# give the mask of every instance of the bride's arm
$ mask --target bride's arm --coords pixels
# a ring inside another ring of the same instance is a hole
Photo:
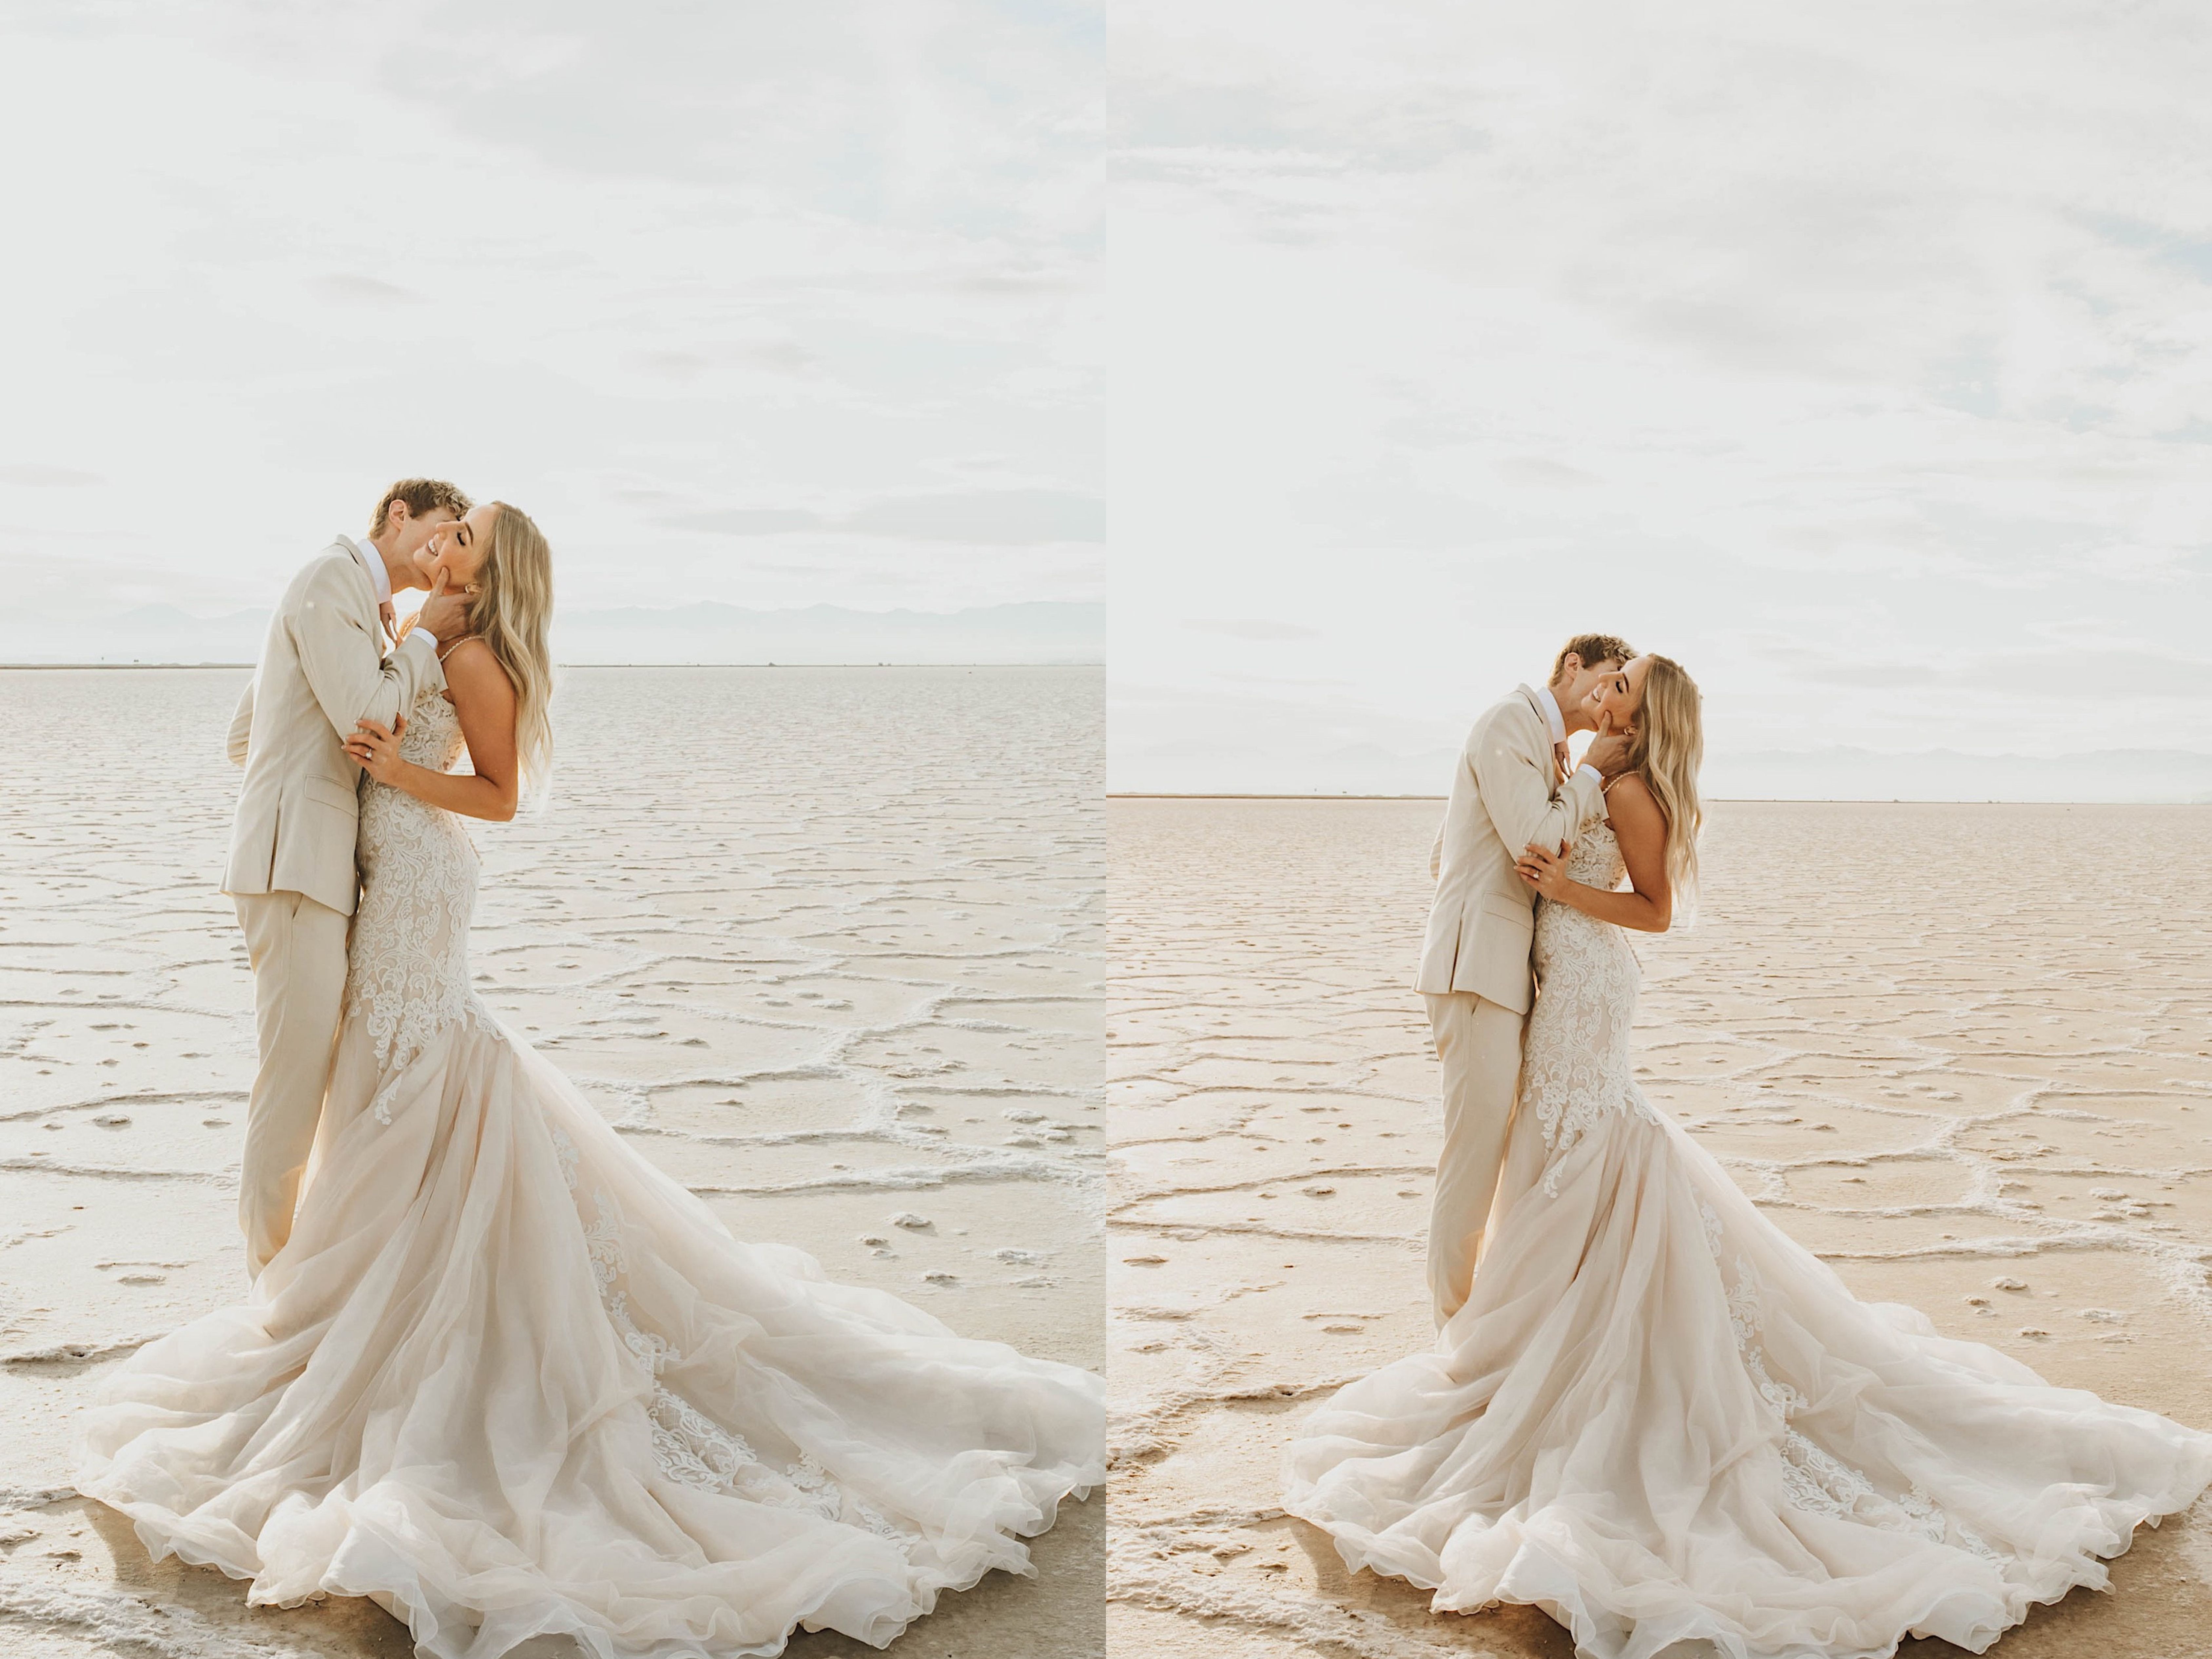
[[[1667,824],[1663,813],[1641,777],[1632,774],[1619,778],[1607,796],[1609,817],[1632,883],[1632,890],[1602,890],[1567,878],[1565,858],[1532,844],[1516,866],[1523,879],[1542,897],[1566,905],[1601,921],[1637,931],[1664,933],[1671,923],[1671,888],[1665,860]]]
[[[465,816],[502,823],[514,817],[519,796],[519,769],[516,748],[516,696],[513,686],[488,646],[473,638],[457,644],[445,659],[446,680],[468,750],[472,774],[441,773],[406,762],[398,756],[396,738],[375,721],[365,720],[348,751],[375,781],[391,785],[430,805]]]

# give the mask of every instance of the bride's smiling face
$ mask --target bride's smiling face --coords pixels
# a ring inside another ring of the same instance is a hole
[[[1649,656],[1640,656],[1601,678],[1584,701],[1590,720],[1598,723],[1609,715],[1611,729],[1616,732],[1632,732],[1641,711],[1644,687],[1650,668]]]
[[[499,508],[489,503],[476,507],[463,519],[436,526],[422,548],[414,554],[414,561],[427,583],[434,587],[442,574],[447,592],[465,592],[474,584],[489,545]]]

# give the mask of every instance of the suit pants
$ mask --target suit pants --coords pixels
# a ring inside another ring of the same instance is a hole
[[[1500,1175],[1515,1108],[1527,1016],[1468,992],[1425,994],[1442,1072],[1444,1132],[1434,1188],[1428,1251],[1428,1277],[1439,1328],[1468,1300]]]
[[[325,1097],[345,981],[349,918],[295,891],[233,896],[255,981],[256,1030],[259,1061],[250,1097],[240,1187],[240,1222],[246,1240],[248,1272],[255,1278],[289,1238],[301,1181],[311,1151]]]

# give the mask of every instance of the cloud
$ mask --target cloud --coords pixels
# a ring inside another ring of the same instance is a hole
[[[1106,535],[1106,503],[1103,498],[1060,491],[1012,489],[910,495],[878,501],[860,509],[845,520],[847,529],[911,540],[1000,543],[1013,544],[1054,542],[1103,542]]]
[[[267,604],[299,562],[360,518],[392,477],[428,472],[528,507],[556,549],[564,607],[619,605],[636,593],[763,605],[960,606],[1103,598],[1103,382],[1097,301],[1104,135],[1099,23],[1086,9],[946,0],[750,13],[693,5],[610,10],[576,0],[396,0],[375,11],[211,0],[186,15],[142,0],[84,9],[17,8],[0,28],[10,71],[0,144],[41,157],[10,203],[70,258],[0,267],[0,307],[40,322],[12,344],[0,451],[100,477],[80,491],[5,489],[0,568],[12,605],[52,617],[99,615],[131,596],[237,610]],[[254,529],[174,510],[213,478],[251,489]],[[739,513],[710,535],[669,533],[668,514]],[[757,535],[825,532],[772,550]],[[857,559],[842,539],[897,550]],[[84,108],[121,112],[87,128]]]
[[[1255,641],[1286,641],[1321,637],[1321,630],[1303,625],[1254,618],[1204,619],[1188,620],[1182,625],[1188,629]]]
[[[1328,788],[1330,752],[1431,753],[1582,626],[1601,626],[1688,662],[1704,686],[1711,753],[1845,743],[1879,756],[1957,744],[1960,730],[1999,731],[2022,753],[2090,752],[2122,728],[2212,723],[2212,690],[2180,635],[2212,612],[2212,496],[2201,434],[2212,431],[2212,193],[2203,187],[2212,120],[2171,15],[2042,12],[1993,51],[1965,15],[1881,0],[1852,14],[1755,12],[1701,0],[1656,14],[1408,5],[1128,0],[1115,20],[1129,165],[1115,200],[1114,678],[1149,688],[1111,724],[1116,780],[1140,784],[1148,746],[1205,729],[1226,775],[1238,748]],[[1222,707],[1193,628],[1250,613],[1257,592],[1273,615],[1328,618],[1313,671],[1351,682],[1334,702],[1280,686],[1277,715]],[[2055,623],[2099,618],[2096,637],[2054,637]]]
[[[97,485],[106,482],[101,475],[81,470],[33,464],[0,465],[0,483],[28,488],[85,488]]]
[[[766,508],[734,508],[672,515],[662,521],[671,526],[737,537],[766,536],[823,530],[829,522],[820,514],[801,510]]]
[[[1505,456],[1494,464],[1500,476],[1515,482],[1565,488],[1580,488],[1600,483],[1596,476],[1586,470],[1540,456]]]
[[[1812,684],[1886,690],[1943,690],[1947,707],[1958,694],[1977,692],[2033,700],[2055,699],[2132,704],[2151,699],[2205,700],[2212,696],[2212,659],[2186,658],[2151,644],[2135,650],[2116,649],[2102,640],[2084,640],[2067,646],[2023,651],[1978,652],[1965,648],[1925,662],[1847,661],[1775,653],[1795,678]]]
[[[1066,491],[1006,489],[927,494],[881,499],[842,514],[780,508],[722,509],[672,515],[664,521],[673,526],[738,537],[820,533],[870,536],[907,541],[1024,545],[1067,542],[1103,542],[1105,535],[1105,502],[1101,499]]]
[[[1908,689],[1939,685],[1951,678],[1926,664],[1853,663],[1802,664],[1796,665],[1794,678],[1813,684],[1881,689]]]
[[[422,296],[399,285],[357,273],[342,272],[325,275],[315,280],[314,286],[319,292],[343,301],[376,306],[414,305],[422,303]]]

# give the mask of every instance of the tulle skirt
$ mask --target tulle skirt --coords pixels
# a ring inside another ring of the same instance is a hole
[[[146,1547],[252,1581],[252,1602],[289,1606],[322,1594],[371,1596],[408,1623],[421,1650],[448,1659],[492,1659],[538,1633],[568,1632],[599,1659],[778,1654],[793,1627],[831,1628],[876,1646],[989,1570],[1030,1571],[1023,1539],[1050,1526],[1059,1501],[1103,1480],[1103,1382],[1093,1374],[954,1334],[892,1295],[834,1284],[799,1249],[737,1241],[702,1203],[629,1149],[550,1065],[481,1012],[451,1025],[401,1072],[382,1073],[362,1024],[347,1026],[294,1233],[241,1304],[215,1312],[143,1349],[106,1379],[90,1419],[79,1489],[130,1516]]]
[[[1288,1455],[1286,1509],[1330,1532],[1344,1560],[1431,1589],[1437,1611],[1473,1611],[1497,1600],[1539,1606],[1572,1632],[1581,1655],[1647,1659],[1685,1641],[1733,1659],[1844,1659],[1890,1655],[1905,1634],[1936,1636],[1979,1653],[2036,1603],[2108,1582],[2102,1559],[2125,1550],[2136,1524],[2187,1508],[2212,1480],[2212,1436],[2042,1379],[1990,1346],[1944,1338],[1910,1307],[1858,1302],[1832,1270],[1771,1224],[1685,1131],[1654,1112],[1624,1109],[1599,1121],[1563,1158],[1554,1197],[1541,1190],[1545,1144],[1526,1115],[1517,1121],[1473,1296],[1428,1350],[1343,1389],[1309,1419]]]

